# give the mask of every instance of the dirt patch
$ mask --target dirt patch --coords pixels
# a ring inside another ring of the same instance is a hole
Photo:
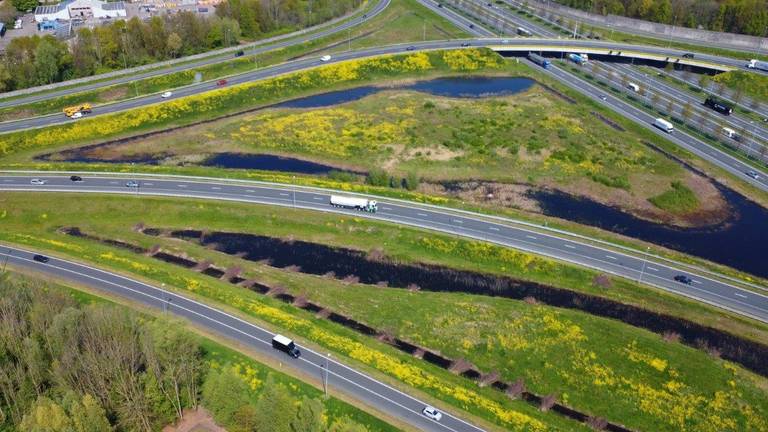
[[[512,184],[478,181],[427,183],[420,184],[419,191],[429,194],[446,195],[468,202],[476,204],[492,205],[525,210],[535,212],[542,212],[537,202],[528,196],[529,186],[521,184]]]
[[[19,110],[10,111],[5,113],[0,113],[0,121],[18,120],[39,115],[31,109],[21,109]]]
[[[407,151],[403,152],[403,159],[408,160],[416,158],[421,158],[430,161],[440,161],[442,162],[451,160],[464,155],[465,153],[461,151],[455,151],[442,146],[438,146],[434,147],[420,147],[408,149]]]
[[[101,101],[107,102],[125,98],[128,93],[128,87],[121,87],[117,86],[119,87],[114,87],[102,93],[99,97]]]
[[[196,410],[184,410],[183,415],[183,419],[177,423],[179,424],[166,426],[161,430],[164,432],[225,432],[227,430],[217,425],[208,411],[201,407]]]

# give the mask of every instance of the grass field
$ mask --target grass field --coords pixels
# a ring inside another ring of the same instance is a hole
[[[768,338],[768,327],[717,312],[703,305],[639,287],[615,278],[608,289],[594,283],[595,273],[498,248],[350,218],[293,211],[254,206],[200,202],[177,203],[164,199],[135,200],[116,197],[89,197],[90,217],[82,221],[78,204],[65,195],[37,198],[10,194],[2,197],[2,239],[49,249],[156,280],[205,299],[227,304],[306,338],[309,316],[287,305],[151,259],[55,233],[57,226],[78,225],[88,232],[135,242],[147,247],[161,245],[163,249],[214,262],[221,267],[239,266],[246,276],[280,286],[347,315],[453,357],[464,358],[486,371],[496,371],[510,381],[522,376],[529,388],[541,394],[554,394],[571,406],[643,430],[764,430],[765,380],[696,350],[671,342],[664,342],[660,336],[615,322],[576,312],[510,300],[469,295],[419,292],[344,283],[239,260],[186,242],[150,237],[132,231],[131,226],[140,221],[152,226],[242,231],[373,250],[406,262],[418,260],[529,279],[585,291],[682,316],[761,340]],[[334,325],[312,320],[312,324],[332,333],[339,332]],[[461,386],[462,380],[432,369],[433,374]],[[397,356],[370,340],[355,338],[367,346]],[[512,409],[533,416],[526,408],[512,403]],[[277,310],[292,314],[295,318],[283,317]],[[471,405],[464,408],[483,414]],[[548,423],[549,416],[535,417]]]
[[[732,71],[716,75],[713,79],[714,82],[726,84],[724,85],[735,90],[742,94],[758,100],[764,103],[768,102],[768,76],[753,72],[737,71]]]
[[[187,335],[197,340],[203,351],[203,357],[209,368],[231,368],[251,389],[252,402],[256,402],[263,389],[263,384],[269,380],[290,390],[292,396],[298,399],[305,397],[322,401],[325,406],[328,424],[346,417],[366,427],[368,431],[393,432],[399,429],[359,408],[351,405],[333,396],[325,398],[321,389],[275,369],[272,365],[261,363],[221,343],[194,333],[192,329]],[[25,279],[65,293],[81,305],[106,304],[118,308],[128,308],[98,295],[94,291],[77,289],[63,284],[39,280],[30,276],[23,276],[17,273],[8,273],[12,279]],[[143,319],[162,322],[168,325],[184,325],[184,323],[155,313],[151,315],[148,310],[139,310]]]
[[[380,45],[386,45],[417,40],[451,39],[466,36],[464,32],[454,27],[447,21],[420,5],[414,0],[392,0],[390,6],[377,16],[364,24],[358,26],[350,33],[343,32],[285,48],[277,49],[259,55],[236,58],[220,63],[133,82],[49,99],[44,101],[14,106],[0,109],[0,121],[3,121],[53,113],[60,113],[64,107],[86,102],[101,104],[169,90],[194,83],[196,73],[200,73],[203,81],[211,80],[262,68],[314,53],[319,50],[326,52],[335,52],[349,48],[356,49]]]

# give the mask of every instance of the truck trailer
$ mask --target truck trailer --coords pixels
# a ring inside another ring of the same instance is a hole
[[[704,105],[716,111],[725,115],[730,115],[734,109],[732,107],[724,102],[717,99],[714,97],[710,96],[705,99]]]
[[[90,103],[82,103],[82,104],[74,106],[67,107],[63,109],[64,114],[68,117],[72,117],[76,113],[89,113],[92,111],[92,107]]]
[[[749,63],[745,66],[748,68],[752,69],[756,69],[768,72],[768,62],[754,59],[753,59],[749,61]]]
[[[656,118],[653,124],[653,126],[654,126],[668,133],[672,133],[674,130],[673,124],[670,122],[664,119],[660,118]]]
[[[528,58],[533,62],[541,66],[547,70],[550,66],[550,61],[539,55],[531,52],[530,54],[529,52]]]
[[[280,334],[276,334],[272,340],[272,344],[273,348],[284,352],[290,356],[294,358],[299,358],[301,354],[300,350],[296,346],[294,342],[290,339]]]
[[[341,196],[331,195],[330,199],[330,203],[332,206],[352,209],[374,213],[377,211],[377,203],[376,201],[363,198],[345,197]]]
[[[587,62],[581,55],[573,53],[569,53],[567,58],[577,64],[582,65],[586,63]]]

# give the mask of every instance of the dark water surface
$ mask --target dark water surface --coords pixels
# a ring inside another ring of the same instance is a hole
[[[731,208],[731,216],[724,222],[714,226],[699,228],[679,228],[651,222],[638,218],[612,207],[587,199],[578,198],[556,191],[534,191],[529,195],[538,201],[544,214],[584,224],[598,227],[700,257],[762,277],[768,277],[768,210],[730,189],[716,184]]]

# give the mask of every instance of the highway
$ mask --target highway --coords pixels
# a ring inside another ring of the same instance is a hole
[[[324,352],[315,351],[302,345],[298,336],[296,341],[303,354],[298,360],[270,347],[274,333],[236,317],[221,310],[193,300],[184,296],[126,277],[83,264],[53,257],[45,264],[33,260],[34,252],[4,245],[0,250],[0,259],[11,266],[22,267],[35,273],[93,288],[99,291],[114,295],[157,309],[163,310],[184,318],[206,330],[237,342],[248,348],[259,352],[291,368],[322,380],[326,363],[328,386],[418,429],[431,432],[480,432],[484,430],[440,409],[444,417],[438,422],[428,419],[420,413],[427,404],[417,398],[392,387],[350,367]]]
[[[693,95],[641,71],[630,65],[618,63],[602,62],[603,68],[615,74],[619,85],[621,85],[620,76],[625,74],[630,82],[634,82],[663,96],[667,99],[674,101],[680,111],[688,102],[691,107],[691,119],[699,125],[699,119],[705,116],[710,116],[709,125],[716,134],[721,133],[719,124],[723,123],[738,132],[743,130],[755,137],[755,142],[750,141],[741,144],[749,146],[749,151],[757,156],[761,151],[760,147],[768,143],[768,131],[759,124],[749,120],[736,113],[730,116],[725,116],[703,106],[704,95]],[[548,38],[557,38],[560,34],[544,26],[527,20],[505,8],[494,6],[489,7],[486,2],[472,0],[475,7],[467,12],[481,11],[488,16],[493,17],[496,24],[503,21],[507,23],[507,28],[522,27],[538,36]],[[421,3],[432,8],[435,12],[440,13],[425,0]]]
[[[137,199],[150,195],[235,201],[282,206],[339,213],[428,229],[485,241],[562,260],[642,282],[667,291],[694,299],[768,323],[768,296],[733,286],[706,276],[689,273],[667,262],[639,258],[595,245],[530,230],[521,226],[513,226],[470,213],[458,213],[435,207],[381,198],[378,213],[372,214],[338,209],[329,205],[329,191],[304,188],[254,183],[227,183],[215,179],[165,178],[138,179],[141,187],[131,188],[125,186],[127,177],[92,175],[83,175],[83,183],[69,181],[69,176],[41,174],[37,177],[8,175],[0,176],[0,190],[30,192],[50,192],[103,193],[135,195]],[[689,275],[694,281],[689,285],[676,282],[673,277],[681,274]],[[30,184],[32,178],[45,179],[46,185]]]
[[[112,79],[80,85],[74,87],[36,93],[8,100],[0,100],[0,108],[42,101],[57,97],[83,92],[158,76],[162,76],[172,73],[233,60],[233,55],[216,56],[211,52],[211,56],[200,59],[182,63],[175,66],[125,75]],[[364,15],[345,20],[341,24],[319,31],[306,34],[306,31],[300,31],[263,40],[243,49],[245,55],[249,56],[305,43],[347,30],[373,18],[389,6],[391,0],[379,0],[374,8]],[[319,28],[326,27],[328,23],[315,26]],[[93,79],[99,79],[96,75]]]

